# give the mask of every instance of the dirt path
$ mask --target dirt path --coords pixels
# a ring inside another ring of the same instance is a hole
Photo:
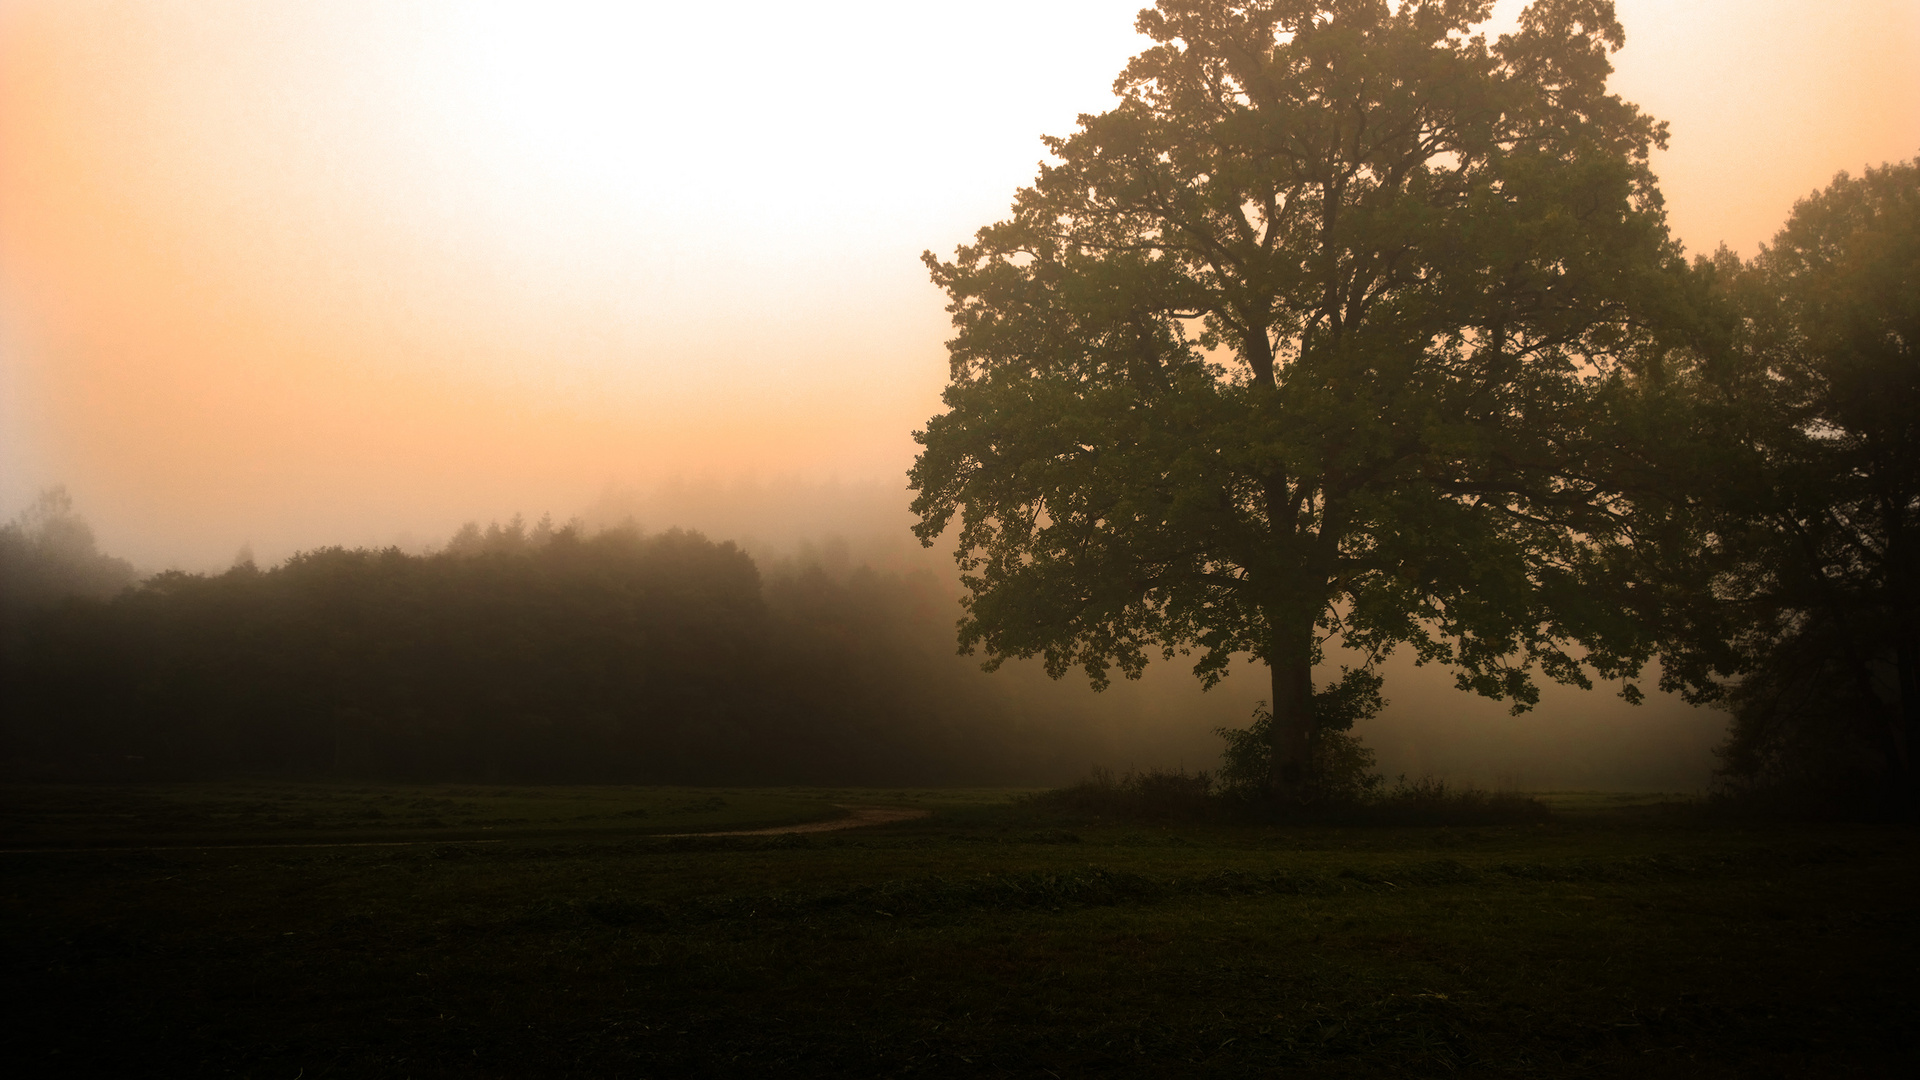
[[[892,807],[836,805],[841,809],[849,811],[848,816],[820,822],[769,828],[665,835],[671,837],[699,837],[762,836],[826,832],[919,819],[929,816],[930,810]]]
[[[180,850],[211,850],[432,846],[497,844],[527,837],[512,838],[421,839],[389,841],[364,841],[178,844],[149,846],[45,847],[0,849],[0,855],[21,854],[96,853]],[[768,828],[679,834],[638,834],[632,839],[786,835],[827,832],[925,818],[931,813],[927,810],[894,807],[835,805],[849,812],[847,816],[826,821]]]

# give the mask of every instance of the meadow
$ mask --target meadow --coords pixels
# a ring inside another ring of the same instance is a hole
[[[1860,825],[1757,826],[1642,797],[1553,795],[1546,820],[1501,825],[1397,827],[1120,821],[1038,805],[1009,790],[410,786],[232,783],[104,787],[11,785],[0,789],[8,1073],[15,1075],[175,1074],[266,1077],[1299,1075],[1304,1076],[1847,1076],[1912,1074],[1919,1057],[1920,849],[1910,828]],[[741,837],[685,835],[833,820],[852,806],[924,809],[921,819],[835,832]]]

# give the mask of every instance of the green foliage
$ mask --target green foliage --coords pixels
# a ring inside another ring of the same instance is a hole
[[[1750,263],[1723,252],[1698,268],[1722,312],[1702,348],[1706,360],[1689,385],[1695,400],[1696,460],[1672,573],[1680,582],[1669,603],[1676,617],[1667,677],[1702,699],[1725,698],[1736,715],[1724,765],[1735,782],[1884,800],[1892,788],[1916,789],[1915,751],[1920,745],[1920,395],[1920,161],[1838,176],[1830,186],[1798,204],[1782,232]]]
[[[930,545],[957,522],[956,553],[970,597],[960,643],[1000,659],[1039,656],[1056,677],[1077,666],[1099,687],[1115,670],[1136,678],[1151,654],[1196,654],[1195,673],[1210,685],[1243,653],[1273,668],[1276,753],[1283,783],[1307,745],[1311,666],[1327,633],[1374,654],[1409,644],[1423,660],[1456,665],[1461,687],[1525,707],[1537,700],[1534,674],[1576,684],[1635,675],[1652,645],[1606,589],[1608,562],[1627,541],[1617,507],[1615,404],[1655,363],[1647,319],[1668,303],[1681,271],[1647,161],[1665,129],[1605,89],[1609,53],[1624,40],[1610,3],[1533,3],[1515,33],[1491,42],[1473,33],[1489,4],[1347,0],[1291,4],[1165,0],[1138,21],[1155,43],[1119,76],[1120,104],[1046,144],[1056,160],[1016,196],[1011,215],[945,261],[924,257],[955,321],[946,409],[916,435],[923,448],[912,472],[919,536]]]
[[[1375,716],[1386,705],[1380,694],[1383,678],[1371,669],[1344,669],[1341,679],[1313,694],[1314,756],[1311,802],[1334,805],[1355,805],[1378,792],[1382,779],[1374,772],[1375,754],[1350,733],[1355,721]],[[1272,713],[1264,701],[1257,706],[1252,724],[1246,729],[1219,728],[1216,732],[1226,743],[1219,778],[1224,793],[1248,799],[1266,792],[1272,772]]]
[[[1724,806],[1765,814],[1816,815],[1898,812],[1898,760],[1890,746],[1888,707],[1859,677],[1858,665],[1845,642],[1822,640],[1818,626],[1797,632],[1758,658],[1755,669],[1742,676],[1726,697],[1733,718],[1726,742],[1718,749],[1725,784],[1716,794]]]

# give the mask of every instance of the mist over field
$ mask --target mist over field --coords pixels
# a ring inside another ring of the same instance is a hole
[[[1191,657],[1155,661],[1139,681],[1115,678],[1107,690],[1095,693],[1079,670],[1050,680],[1037,660],[1011,660],[995,673],[979,671],[980,657],[955,654],[951,626],[960,617],[958,577],[945,547],[924,548],[911,535],[903,498],[879,484],[740,484],[674,483],[649,490],[613,489],[570,513],[543,508],[517,514],[522,527],[533,530],[542,516],[561,527],[573,521],[585,536],[623,527],[654,535],[681,528],[740,545],[769,589],[813,571],[840,582],[868,574],[917,599],[914,625],[894,630],[912,635],[933,664],[1024,733],[1015,739],[1001,733],[1000,764],[968,766],[967,782],[1062,783],[1079,779],[1090,770],[1216,769],[1222,745],[1215,729],[1244,727],[1266,693],[1263,669],[1244,658],[1222,684],[1205,691],[1189,672]],[[1697,792],[1707,788],[1715,763],[1710,750],[1725,736],[1725,715],[1658,693],[1642,706],[1627,705],[1605,684],[1590,692],[1549,685],[1537,709],[1515,717],[1504,704],[1460,692],[1442,667],[1415,667],[1404,650],[1385,664],[1387,708],[1356,728],[1386,776],[1428,777],[1502,790],[1576,789]],[[415,554],[437,553],[460,545],[459,532],[398,546]],[[1321,679],[1359,658],[1335,652]],[[514,513],[476,525],[478,529],[512,528]],[[263,570],[280,561],[250,548]],[[64,541],[82,552],[91,541],[82,536]],[[224,564],[195,571],[218,575]]]
[[[1512,790],[1576,789],[1697,792],[1709,786],[1715,764],[1711,749],[1725,737],[1726,715],[1656,691],[1642,706],[1627,705],[1604,683],[1589,692],[1549,684],[1537,709],[1517,716],[1504,704],[1457,690],[1451,674],[1439,666],[1416,667],[1406,649],[1386,663],[1388,708],[1356,729],[1388,776],[1429,776]],[[879,484],[697,484],[682,482],[647,490],[607,491],[580,516],[596,525],[670,523],[737,540],[766,567],[794,557],[838,568],[860,565],[928,573],[959,590],[947,547],[923,548],[911,537],[904,495]],[[1139,683],[1116,679],[1108,690],[1095,695],[1077,670],[1058,682],[1046,679],[1037,662],[1011,662],[993,677],[1014,683],[1025,706],[1078,732],[1089,748],[1089,763],[1115,768],[1212,768],[1221,750],[1215,727],[1244,727],[1256,702],[1267,697],[1263,670],[1243,661],[1222,685],[1204,692],[1188,672],[1192,659],[1154,662]],[[1345,654],[1331,656],[1327,672],[1359,659]]]
[[[464,522],[581,521],[590,532],[631,522],[649,535],[680,527],[741,546],[768,581],[802,566],[926,578],[943,598],[958,596],[948,549],[914,543],[904,477],[948,373],[950,323],[918,253],[944,254],[999,215],[1045,151],[1037,140],[1113,104],[1112,77],[1146,41],[1131,26],[1139,0],[914,11],[850,1],[807,10],[752,3],[726,16],[615,5],[284,4],[0,4],[0,509],[19,511],[45,488],[66,484],[104,553],[153,572],[221,573],[244,555],[266,568],[321,547],[440,550]],[[1671,125],[1672,142],[1653,152],[1669,227],[1690,253],[1755,251],[1802,196],[1846,169],[1906,156],[1920,120],[1920,24],[1911,5],[1873,0],[1829,6],[1816,20],[1785,3],[1671,5],[1622,0],[1626,38],[1608,86]],[[1454,690],[1444,669],[1414,669],[1405,650],[1385,662],[1387,708],[1357,729],[1387,776],[1429,774],[1490,786],[1701,790],[1725,719],[1660,694],[1636,709],[1605,684],[1588,693],[1552,686],[1528,715]],[[1226,683],[1203,694],[1178,657],[1096,696],[1077,672],[1056,683],[1019,660],[981,682],[1058,739],[1033,760],[1031,776],[1065,780],[1091,766],[1208,768],[1218,757],[1214,728],[1242,726],[1269,691],[1257,666],[1238,661]],[[700,57],[719,39],[741,60],[725,87],[713,87]],[[1494,4],[1490,32],[1514,28],[1522,4]]]
[[[201,1075],[439,1080],[661,1076],[1667,1078],[1920,1076],[1920,832],[1920,2],[1905,0],[977,0],[947,5],[878,0],[0,0],[0,962],[6,1078]]]

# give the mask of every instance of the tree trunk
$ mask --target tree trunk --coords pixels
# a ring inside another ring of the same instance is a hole
[[[1271,788],[1278,803],[1297,805],[1309,800],[1312,778],[1312,744],[1313,726],[1311,712],[1313,629],[1310,619],[1302,629],[1275,629],[1268,659],[1272,683]]]

